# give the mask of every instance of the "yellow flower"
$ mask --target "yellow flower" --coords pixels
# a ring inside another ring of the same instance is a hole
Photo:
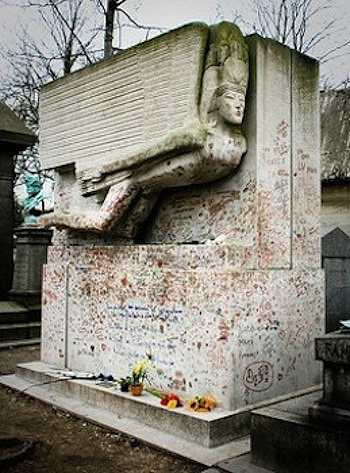
[[[215,408],[216,404],[215,398],[203,396],[204,397],[196,397],[192,399],[187,402],[187,406],[188,408],[198,412],[207,412],[212,410]]]
[[[191,409],[195,411],[198,409],[199,405],[197,400],[195,399],[190,399],[192,400],[188,401],[187,406]]]
[[[175,399],[173,400],[168,401],[167,406],[169,409],[176,408],[177,406],[177,400]]]

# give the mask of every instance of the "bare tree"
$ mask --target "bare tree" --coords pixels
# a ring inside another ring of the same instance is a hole
[[[103,55],[101,50],[96,49],[96,40],[98,31],[88,18],[83,8],[88,0],[48,0],[35,2],[28,0],[25,7],[35,9],[39,22],[35,30],[35,36],[23,30],[15,45],[5,53],[8,66],[8,76],[2,81],[0,93],[3,100],[24,120],[31,130],[37,133],[39,125],[39,91],[44,84],[61,76],[68,74],[76,67],[94,62]],[[42,182],[53,179],[52,173],[42,170],[39,159],[37,145],[35,145],[17,156],[15,160],[15,185],[23,184],[27,174],[35,174],[39,176]]]
[[[349,39],[339,42],[333,41],[331,47],[325,45],[331,37],[336,38],[340,32],[340,19],[336,17],[334,10],[334,2],[330,0],[253,0],[254,6],[256,13],[256,21],[253,25],[253,30],[264,37],[269,37],[289,46],[302,53],[314,54],[321,61],[331,60],[335,54],[349,54],[345,49],[350,43]]]
[[[122,48],[122,32],[124,28],[137,28],[146,32],[145,40],[152,30],[160,32],[161,28],[143,25],[137,22],[125,7],[126,0],[25,0],[22,8],[31,9],[37,16],[38,25],[35,29],[35,35],[26,31],[22,31],[16,45],[6,52],[6,56],[10,72],[1,85],[0,98],[9,104],[34,132],[38,133],[38,120],[39,90],[46,83],[68,74],[74,70],[87,64],[91,64],[104,57],[108,57]],[[15,165],[16,177],[16,184],[23,184],[26,174],[38,174],[43,182],[52,179],[52,173],[42,171],[38,156],[38,150],[36,145],[25,152],[18,155]],[[117,47],[113,46],[114,31],[118,32]],[[97,47],[104,42],[104,48]]]
[[[103,14],[105,18],[104,33],[104,58],[108,57],[115,53],[120,51],[123,49],[122,38],[122,33],[125,28],[135,28],[145,31],[145,35],[144,40],[148,40],[150,32],[155,31],[160,33],[164,30],[157,26],[144,25],[135,20],[135,18],[128,12],[124,6],[127,0],[106,0],[106,5],[103,0],[95,0],[97,6]],[[113,46],[114,32],[118,34],[117,46]]]

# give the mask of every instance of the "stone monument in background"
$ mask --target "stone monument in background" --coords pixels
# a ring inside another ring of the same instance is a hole
[[[45,264],[47,259],[47,247],[51,244],[52,230],[48,229],[38,228],[37,223],[38,217],[43,213],[42,204],[44,199],[41,182],[39,176],[28,175],[25,180],[27,195],[23,201],[23,213],[24,221],[14,232],[16,236],[16,258],[12,289],[9,294],[12,300],[22,303],[40,316],[43,264]]]
[[[8,293],[12,286],[13,264],[13,192],[14,170],[14,156],[36,142],[36,137],[15,114],[12,110],[3,103],[0,102],[0,140],[1,144],[0,175],[0,197],[1,203],[0,207],[1,211],[0,218],[0,243],[2,259],[2,268],[0,274],[0,300],[6,300]]]
[[[40,155],[44,167],[56,169],[55,212],[41,220],[42,225],[57,227],[44,274],[42,360],[52,366],[94,372],[110,372],[122,377],[136,361],[151,353],[163,387],[186,396],[210,393],[216,396],[225,411],[240,419],[225,439],[246,432],[250,409],[262,401],[271,402],[281,396],[293,396],[320,383],[320,367],[314,359],[313,339],[324,333],[324,284],[320,261],[319,213],[320,209],[318,63],[275,42],[255,35],[244,39],[236,26],[225,23],[211,27],[193,23],[134,47],[122,53],[44,86],[41,96],[41,124]]]
[[[23,227],[13,230],[13,193],[14,171],[14,158],[17,153],[24,150],[35,143],[36,137],[12,111],[4,104],[0,102],[0,139],[1,143],[0,178],[0,241],[2,264],[0,275],[0,312],[1,316],[0,333],[0,342],[5,344],[38,342],[40,334],[40,311],[42,266],[46,259],[47,246],[50,242],[52,231],[43,229]],[[14,254],[13,250],[14,232],[16,236],[16,257],[14,265]]]

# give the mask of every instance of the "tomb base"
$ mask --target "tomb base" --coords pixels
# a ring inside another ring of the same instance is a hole
[[[220,407],[209,413],[195,413],[185,407],[173,409],[169,409],[160,405],[159,399],[145,392],[141,397],[136,398],[128,393],[123,393],[117,388],[100,384],[94,380],[70,379],[66,376],[62,376],[62,370],[56,370],[41,361],[16,366],[16,375],[0,376],[0,383],[15,389],[24,391],[29,395],[98,424],[129,434],[149,443],[210,466],[227,459],[247,453],[250,447],[249,438],[244,436],[248,429],[250,418],[250,406],[236,411],[228,411]],[[260,407],[268,405],[270,403],[261,403]],[[298,394],[304,395],[305,391]]]
[[[111,373],[117,377],[125,377],[138,362],[151,355],[154,368],[156,386],[186,398],[212,394],[225,410],[236,410],[317,385],[320,381],[320,366],[314,359],[314,338],[322,334],[324,323],[323,300],[323,274],[321,270],[266,270],[232,269],[233,248],[229,246],[211,246],[189,245],[183,246],[150,245],[124,247],[80,247],[50,248],[48,264],[45,269],[42,326],[42,361],[53,366],[81,371]]]

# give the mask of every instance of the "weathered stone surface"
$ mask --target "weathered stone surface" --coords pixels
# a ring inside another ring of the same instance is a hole
[[[337,429],[349,429],[350,425],[350,410],[338,407],[335,405],[330,404],[326,404],[321,401],[316,403],[309,408],[309,419],[313,424],[317,424],[323,426],[328,426]]]
[[[326,332],[332,332],[340,329],[340,320],[346,320],[349,318],[350,296],[349,284],[350,276],[350,237],[339,228],[336,228],[322,238],[322,261],[325,272],[326,278]]]
[[[103,164],[135,155],[135,149],[141,151],[143,143],[152,144],[158,137],[171,136],[175,130],[183,130],[190,124],[199,120],[197,103],[200,95],[200,83],[207,40],[209,32],[207,25],[195,24],[174,31],[132,48],[107,60],[74,73],[48,85],[43,89],[40,103],[41,127],[41,158],[45,167],[52,168],[75,163],[77,170],[97,167],[98,163]],[[77,128],[81,132],[76,136]],[[61,105],[57,111],[57,103]],[[62,108],[66,112],[62,116]]]
[[[308,422],[307,408],[310,403],[306,396],[305,403],[306,413],[296,413],[288,407],[288,403],[281,403],[281,409],[277,403],[271,408],[260,409],[252,413],[252,461],[256,464],[274,471],[286,473],[313,473],[317,472],[328,473],[334,472],[345,473],[349,471],[350,458],[349,449],[350,436],[348,428],[339,426],[335,428],[326,425],[322,426]]]
[[[52,365],[63,369],[66,365],[67,347],[67,332],[68,328],[67,321],[67,269],[65,265],[46,266],[45,265],[43,271],[42,310],[41,352],[41,358],[44,360],[49,359]],[[50,281],[49,285],[45,282]]]
[[[322,155],[322,181],[327,182],[350,179],[350,154],[348,145],[350,136],[350,127],[348,126],[350,114],[350,89],[346,88],[342,90],[326,91],[321,92],[321,135],[322,141],[321,145]]]
[[[325,235],[322,239],[322,258],[350,258],[350,237],[343,231],[338,227],[333,230]]]
[[[330,405],[336,407],[344,408],[350,411],[350,369],[348,365],[341,362],[335,363],[324,362],[323,373],[324,390],[323,397],[320,403]]]
[[[349,334],[344,334],[335,332],[316,339],[316,358],[324,362],[323,372],[324,390],[323,397],[319,405],[325,404],[329,406],[348,409],[350,414],[350,338]],[[315,410],[315,416],[320,417],[325,413]],[[345,425],[347,421],[341,423]],[[329,412],[326,416],[328,418]]]
[[[350,336],[345,334],[332,333],[316,339],[316,359],[326,362],[338,363],[345,364],[350,364]]]
[[[292,79],[291,83],[292,105],[291,118],[292,134],[291,138],[292,170],[293,174],[292,183],[293,194],[291,202],[292,212],[292,264],[293,268],[314,267],[319,267],[321,258],[320,251],[320,209],[321,197],[320,174],[320,124],[319,101],[319,69],[318,62],[311,58],[292,51],[291,58]]]
[[[151,351],[156,366],[162,371],[159,381],[163,386],[187,395],[210,392],[216,396],[226,409],[235,409],[315,384],[319,381],[320,374],[319,367],[315,361],[312,343],[314,337],[321,334],[323,322],[322,272],[317,270],[303,271],[233,271],[223,269],[217,256],[211,256],[216,263],[209,269],[202,257],[197,260],[197,269],[185,268],[180,247],[143,247],[134,246],[114,248],[57,248],[50,251],[49,263],[50,279],[46,274],[43,298],[43,334],[54,334],[60,326],[60,347],[56,337],[43,337],[43,361],[52,364],[58,360],[73,369],[80,370],[114,372],[119,376],[125,375],[133,364]],[[68,280],[65,279],[62,264],[66,260]],[[192,249],[201,255],[197,245]],[[308,306],[308,317],[303,311]],[[61,260],[59,266],[53,260]]]
[[[332,332],[340,329],[340,321],[350,319],[350,314],[349,310],[350,304],[350,292],[349,288],[350,272],[350,258],[324,258],[323,262],[326,278],[326,332]]]
[[[215,239],[233,246],[249,259],[251,267],[261,268],[320,267],[319,215],[320,205],[319,156],[318,148],[314,146],[319,138],[318,129],[317,64],[308,58],[294,55],[288,48],[284,48],[272,41],[253,36],[247,38],[250,55],[250,80],[243,128],[248,141],[248,150],[236,173],[216,183],[189,189],[182,188],[164,193],[142,240],[151,243],[177,243]]]
[[[48,335],[62,326],[59,345],[52,337],[43,339],[43,361],[50,364],[57,362],[76,370],[112,372],[123,377],[133,364],[150,352],[159,371],[157,384],[186,396],[211,392],[226,410],[243,409],[265,400],[313,386],[320,381],[320,366],[314,359],[313,338],[322,334],[324,325],[323,276],[320,266],[316,218],[319,208],[319,195],[313,175],[317,174],[316,153],[309,152],[310,141],[305,138],[305,158],[292,150],[313,128],[299,124],[296,138],[291,132],[293,120],[307,121],[315,116],[317,104],[312,108],[316,79],[316,65],[304,58],[293,59],[291,50],[255,36],[249,39],[252,75],[249,86],[251,92],[244,126],[249,142],[249,149],[236,174],[216,183],[164,193],[146,235],[139,241],[193,244],[127,245],[119,240],[110,246],[65,246],[79,236],[57,232],[61,243],[50,250],[44,289],[43,328]],[[67,168],[58,189],[62,211],[82,202],[72,169]],[[308,66],[312,69],[309,86],[303,84],[303,95],[308,105],[293,103],[290,90],[302,82]],[[292,191],[294,181],[301,195]],[[298,228],[298,235],[293,236],[293,224]],[[293,165],[299,174],[292,177]],[[194,244],[209,240],[214,244]],[[305,219],[310,213],[310,227]]]

